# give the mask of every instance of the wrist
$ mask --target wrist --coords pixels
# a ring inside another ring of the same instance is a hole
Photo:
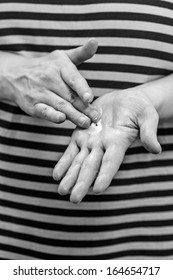
[[[154,107],[158,113],[159,114],[161,112],[163,103],[164,102],[163,98],[163,94],[158,87],[158,85],[157,84],[153,82],[154,83],[149,83],[143,84],[139,86],[138,85],[135,89],[139,91],[147,97],[151,102]]]
[[[24,57],[17,54],[10,53],[6,52],[0,52],[0,63],[1,61],[0,68],[0,100],[9,101],[15,102],[16,98],[15,82],[14,82],[16,78],[15,78],[18,71],[17,72],[17,67],[27,59],[27,58]]]
[[[4,101],[7,100],[5,101],[10,101],[14,102],[15,100],[15,96],[13,88],[9,78],[7,74],[8,73],[0,72],[0,100]]]
[[[173,114],[173,106],[172,108],[173,100],[173,74],[167,76],[151,82],[141,85],[136,87],[136,90],[140,90],[142,93],[146,95],[153,105],[158,113],[160,120],[166,120],[171,119],[172,122]]]

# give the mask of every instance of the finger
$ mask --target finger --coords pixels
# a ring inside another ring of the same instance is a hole
[[[80,98],[76,98],[75,103],[74,101],[73,106],[77,109],[82,112],[91,119],[92,122],[98,122],[100,120],[101,116],[101,112],[98,108],[91,104],[87,104],[83,103],[81,99]]]
[[[35,115],[37,117],[42,118],[49,121],[56,123],[59,123],[57,124],[64,122],[66,119],[66,115],[64,113],[56,111],[55,109],[46,104],[42,103],[39,103],[34,106],[35,112],[34,116]]]
[[[101,168],[94,185],[93,190],[95,193],[99,193],[104,191],[110,184],[113,178],[117,172],[123,160],[125,153],[126,149],[125,146],[114,146],[116,145],[109,147],[106,151],[103,158]]]
[[[59,194],[63,195],[67,194],[70,190],[75,184],[81,167],[84,160],[87,156],[89,152],[88,153],[88,149],[83,149],[77,154],[72,163],[72,164],[65,175],[65,176],[60,183],[58,190]]]
[[[160,153],[161,151],[161,147],[158,141],[157,136],[157,132],[158,122],[159,120],[158,115],[154,108],[151,107],[151,108],[146,109],[146,111],[143,119],[141,120],[139,119],[140,136],[141,140],[141,141],[146,149],[150,152],[156,154]]]
[[[71,202],[75,203],[79,203],[88,192],[92,184],[96,177],[99,170],[103,155],[103,150],[100,148],[96,148],[92,150],[92,151],[84,161],[81,168],[79,175],[79,176],[75,185],[72,190],[70,198]]]
[[[78,154],[79,150],[76,144],[77,143],[71,142],[70,143],[66,150],[59,161],[58,162],[54,168],[53,172],[53,176],[54,180],[58,181],[59,180],[62,178],[69,168],[73,160],[76,156]]]
[[[66,84],[64,82],[61,78],[57,77],[53,79],[52,80],[50,84],[49,82],[48,89],[50,90],[56,94],[72,104],[75,108],[81,112],[82,112],[92,120],[92,122],[97,122],[100,118],[100,113],[97,108],[90,104],[87,104],[83,102],[71,88]]]
[[[72,104],[60,97],[56,95],[52,92],[49,92],[49,93],[45,99],[45,101],[48,105],[53,107],[56,110],[65,114],[67,119],[68,119],[78,126],[84,128],[88,128],[90,124],[90,119],[81,112],[74,108]]]
[[[66,61],[66,65],[64,65],[61,69],[61,74],[62,78],[67,85],[81,98],[84,103],[91,103],[94,97],[92,91],[87,82],[84,78],[79,72],[77,68],[76,68],[74,64],[68,62],[68,64]]]
[[[71,49],[67,51],[66,52],[71,61],[76,65],[78,65],[91,58],[96,52],[98,47],[98,43],[96,39],[95,38],[91,38],[91,39],[84,44],[84,45],[74,49]]]
[[[74,103],[77,98],[79,99],[79,98],[75,92],[70,88],[69,87],[57,73],[54,73],[56,74],[49,77],[49,82],[46,83],[46,80],[45,83],[45,87],[49,90],[56,94],[57,95],[70,102],[70,103]]]

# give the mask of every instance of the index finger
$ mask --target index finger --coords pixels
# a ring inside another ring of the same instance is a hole
[[[76,92],[83,102],[88,103],[92,102],[92,101],[94,97],[92,91],[84,77],[81,75],[75,65],[69,60],[69,63],[63,67],[61,69],[61,74],[62,78],[67,85],[75,92]]]

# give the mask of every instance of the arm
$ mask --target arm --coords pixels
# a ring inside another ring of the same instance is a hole
[[[14,102],[24,111],[31,116],[43,118],[56,123],[61,123],[67,118],[80,127],[88,127],[90,124],[90,119],[95,122],[99,116],[97,110],[90,103],[93,98],[92,92],[85,79],[80,74],[75,66],[83,62],[93,56],[97,49],[97,40],[91,39],[84,45],[80,47],[66,51],[56,51],[44,56],[36,58],[28,58],[12,53],[0,52],[0,100],[9,100]]]
[[[173,74],[171,74],[167,76],[162,78],[136,87],[136,90],[141,90],[151,101],[153,105],[157,111],[159,115],[159,119],[164,121],[170,119],[172,122],[173,114]]]

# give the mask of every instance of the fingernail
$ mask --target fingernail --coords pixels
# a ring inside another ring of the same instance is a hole
[[[101,116],[100,112],[96,111],[93,111],[91,115],[92,121],[94,122],[98,122],[100,120]]]
[[[102,190],[98,187],[97,187],[93,189],[94,194],[96,195],[100,195],[102,192]]]
[[[76,195],[71,195],[70,197],[70,201],[75,204],[80,204],[80,202],[82,201],[82,197],[83,196],[79,195],[74,196]]]
[[[93,100],[93,95],[87,92],[84,94],[84,102],[91,103]]]
[[[63,196],[68,194],[68,190],[69,191],[65,186],[64,188],[64,181],[63,184],[61,182],[58,188],[58,193]]]
[[[55,181],[59,181],[60,180],[60,176],[57,172],[55,173],[54,171],[53,176],[53,178]]]
[[[79,120],[79,126],[83,127],[84,128],[88,128],[90,125],[90,119],[89,118],[81,117]]]
[[[101,181],[100,180],[98,181],[97,182],[94,186],[93,188],[93,192],[97,195],[98,193],[98,195],[102,193],[103,192],[105,188],[105,184]]]

